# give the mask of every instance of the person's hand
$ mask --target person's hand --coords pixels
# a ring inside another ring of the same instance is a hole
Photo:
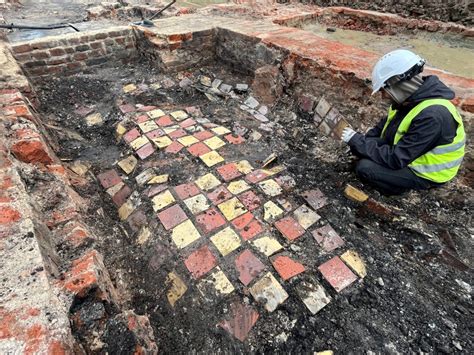
[[[346,143],[348,143],[351,139],[356,133],[357,132],[352,129],[353,128],[347,127],[343,130],[341,137],[342,141],[343,141]]]

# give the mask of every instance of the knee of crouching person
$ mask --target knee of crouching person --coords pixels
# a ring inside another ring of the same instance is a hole
[[[373,168],[374,163],[370,160],[366,159],[361,159],[357,164],[355,170],[356,174],[362,179],[368,179]]]

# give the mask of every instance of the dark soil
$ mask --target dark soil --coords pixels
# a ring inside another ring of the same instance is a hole
[[[268,116],[277,123],[272,133],[262,132],[263,137],[255,142],[248,142],[242,150],[224,151],[226,158],[246,158],[256,167],[270,152],[275,152],[297,182],[295,190],[285,196],[301,205],[300,192],[317,187],[329,197],[330,204],[317,211],[323,217],[320,225],[329,222],[346,241],[346,247],[358,251],[367,264],[368,276],[337,295],[316,271],[316,267],[328,259],[308,233],[287,249],[308,267],[303,276],[284,284],[290,298],[272,314],[257,305],[260,317],[245,343],[241,343],[216,325],[228,314],[230,302],[238,296],[255,305],[254,300],[238,282],[230,263],[221,265],[236,289],[230,298],[206,302],[199,294],[192,280],[185,279],[188,291],[175,308],[171,308],[166,298],[166,275],[174,269],[180,275],[189,275],[181,260],[156,218],[150,220],[151,238],[144,246],[136,242],[137,230],[119,222],[116,209],[107,195],[92,178],[86,186],[78,187],[80,194],[90,200],[87,220],[98,236],[96,248],[105,255],[105,262],[115,283],[127,285],[118,289],[125,294],[124,307],[149,316],[161,353],[275,352],[308,353],[330,349],[338,353],[384,352],[473,353],[472,326],[473,309],[471,297],[473,249],[471,217],[473,209],[472,191],[453,182],[436,191],[410,193],[401,197],[384,197],[358,181],[352,171],[352,159],[345,145],[319,135],[309,120],[298,113],[293,119],[294,104],[284,96]],[[128,148],[115,142],[114,125],[122,118],[117,107],[123,95],[120,88],[130,82],[148,84],[166,79],[144,63],[125,68],[104,69],[96,73],[47,81],[38,90],[42,102],[41,113],[47,124],[69,129],[81,135],[83,139],[76,139],[56,128],[50,131],[60,147],[58,154],[63,159],[89,161],[94,175],[111,167]],[[195,105],[212,121],[231,128],[236,124],[256,129],[259,123],[239,109],[237,100],[209,102],[203,94],[191,88],[181,89],[177,84],[180,78],[169,76],[176,84],[169,89],[145,90],[143,94],[126,98],[133,103],[150,104],[169,110]],[[331,294],[333,301],[315,316],[311,316],[299,299],[293,287],[302,279],[318,280]],[[393,221],[378,217],[345,198],[343,192],[346,182],[361,187],[374,198],[390,207],[397,217]],[[163,173],[170,173],[172,186],[193,180],[205,171],[201,164],[199,170],[191,158],[145,161],[148,166],[160,164]],[[74,111],[87,105],[102,113],[106,123],[99,127],[87,127],[82,116]],[[203,70],[231,84],[250,81],[217,65]],[[121,337],[121,327],[112,327],[106,339]],[[122,352],[118,344],[106,344],[102,351]],[[144,203],[139,207],[148,217],[153,215],[150,203]],[[122,341],[127,350],[131,342]],[[267,260],[268,271],[273,269]]]

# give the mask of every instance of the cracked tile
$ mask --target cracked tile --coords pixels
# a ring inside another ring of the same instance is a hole
[[[212,189],[220,185],[222,183],[211,173],[209,173],[199,178],[195,181],[196,185],[202,190],[207,191]]]
[[[207,197],[211,200],[213,204],[217,205],[228,200],[234,196],[227,190],[227,188],[223,185],[222,185],[217,188],[211,192],[207,194]]]
[[[203,296],[210,296],[210,294],[225,295],[232,293],[234,290],[233,286],[219,266],[218,266],[213,269],[213,272],[201,280],[197,286],[199,290]]]
[[[183,145],[176,141],[173,141],[172,143],[165,148],[165,152],[171,154],[175,154],[181,151],[184,147]]]
[[[232,144],[237,145],[244,143],[246,140],[242,136],[233,134],[229,134],[224,137],[228,142]]]
[[[315,189],[313,190],[309,190],[302,193],[301,196],[303,196],[307,202],[314,210],[319,210],[317,209],[321,208],[327,204],[327,198],[319,189]]]
[[[272,237],[268,236],[264,236],[257,239],[256,239],[251,242],[255,247],[255,248],[263,254],[268,257],[283,249],[283,247],[278,241],[278,240]]]
[[[203,194],[199,194],[197,195],[189,198],[185,200],[184,201],[184,202],[187,207],[191,212],[191,213],[196,214],[202,212],[206,210],[210,207],[207,198]]]
[[[104,189],[107,189],[122,182],[122,181],[116,170],[113,169],[106,171],[96,176]]]
[[[215,150],[225,145],[226,143],[216,136],[214,136],[203,141],[203,143],[213,150]]]
[[[202,237],[194,225],[189,219],[184,222],[173,228],[171,237],[175,245],[180,249],[184,248]]]
[[[251,294],[255,298],[257,302],[263,303],[265,308],[268,312],[272,312],[281,304],[288,298],[288,294],[275,278],[269,271],[266,275],[259,280],[249,289]]]
[[[364,262],[357,252],[353,250],[349,250],[345,252],[339,257],[360,277],[363,278],[367,275],[367,272],[366,267]]]
[[[171,125],[173,126],[164,127],[163,129],[164,133],[169,135],[170,134],[179,129],[181,128],[177,125]]]
[[[291,241],[295,240],[300,237],[305,233],[305,231],[299,224],[296,220],[291,217],[288,216],[281,219],[274,223],[275,227],[281,232],[284,237]]]
[[[283,192],[280,186],[275,180],[271,179],[260,182],[258,185],[267,196],[274,197],[279,195]]]
[[[198,187],[193,183],[186,183],[176,186],[174,189],[179,198],[184,200],[184,199],[197,195],[200,191]]]
[[[236,162],[237,169],[243,174],[249,174],[253,169],[252,165],[246,160],[243,160]]]
[[[254,184],[259,182],[265,179],[269,176],[269,174],[260,169],[253,171],[250,173],[246,175],[245,180],[249,182]]]
[[[219,325],[220,326],[236,338],[242,342],[247,338],[250,331],[258,320],[259,316],[258,312],[250,306],[243,304],[239,302],[234,302],[236,303],[231,304],[231,314],[230,319],[220,322]]]
[[[250,189],[250,186],[243,180],[239,180],[231,182],[230,182],[227,187],[227,188],[232,194],[236,195],[241,193]]]
[[[215,151],[211,151],[200,156],[199,157],[205,164],[206,166],[211,167],[220,163],[224,161],[224,159],[220,154]]]
[[[261,203],[259,197],[252,191],[248,191],[239,195],[238,198],[244,205],[247,209],[247,210],[252,211],[260,206]]]
[[[242,175],[238,169],[237,170],[237,165],[234,163],[229,163],[222,166],[221,166],[216,169],[219,174],[225,181],[229,181],[234,179]]]
[[[286,281],[295,276],[305,271],[305,267],[300,263],[294,260],[287,256],[283,255],[280,255],[273,258],[272,263],[275,269],[283,280]]]
[[[173,139],[175,139],[183,137],[189,134],[183,129],[177,129],[172,132],[169,133],[168,136]]]
[[[323,276],[336,291],[339,292],[350,285],[357,280],[357,276],[344,264],[340,258],[336,256],[319,266],[318,269]]]
[[[168,181],[169,177],[169,175],[167,174],[162,174],[164,175],[160,175],[152,177],[150,180],[148,180],[147,184],[162,184]]]
[[[132,213],[135,209],[135,207],[132,202],[132,201],[129,200],[123,204],[119,209],[118,211],[119,217],[122,221],[127,219]]]
[[[227,255],[238,248],[242,244],[239,237],[229,226],[221,231],[215,234],[210,238],[212,242],[221,254],[223,256]]]
[[[217,261],[215,257],[210,250],[206,244],[189,255],[184,261],[185,265],[188,270],[192,275],[194,279],[198,279],[205,275],[217,265]]]
[[[170,272],[167,277],[166,284],[170,286],[167,292],[167,297],[168,301],[172,307],[174,307],[177,301],[185,294],[187,290],[187,286],[186,285],[183,281],[175,272]]]
[[[150,143],[148,143],[146,144],[136,151],[136,153],[142,161],[148,157],[153,154],[155,150],[152,144]]]
[[[317,284],[310,283],[303,280],[296,288],[297,293],[307,308],[313,315],[317,313],[327,305],[331,302],[331,297],[327,294],[325,290],[321,285]]]
[[[152,198],[153,208],[155,212],[158,211],[171,204],[176,201],[172,195],[169,190],[159,194]]]
[[[329,224],[328,224],[313,231],[312,234],[315,239],[325,252],[330,252],[343,245],[344,245],[344,241],[338,234]]]
[[[257,235],[263,232],[263,228],[259,221],[249,212],[233,220],[232,223],[239,233],[242,238],[246,241],[253,238]]]
[[[269,221],[274,220],[278,218],[283,215],[284,211],[273,202],[269,201],[264,204],[264,220],[268,222]]]
[[[187,128],[192,126],[196,124],[196,121],[192,120],[194,119],[189,118],[183,121],[178,125],[183,128]]]
[[[138,129],[134,128],[123,135],[124,140],[129,144],[140,136],[140,131],[139,133]]]
[[[214,208],[211,208],[196,217],[196,222],[201,231],[207,234],[216,229],[226,224],[226,221],[222,215]]]
[[[294,212],[294,214],[295,218],[298,222],[304,229],[308,229],[310,227],[315,223],[320,220],[321,216],[320,216],[306,205],[301,205],[301,206],[297,208]]]
[[[143,171],[135,177],[135,179],[138,185],[141,186],[148,182],[149,180],[155,176],[155,171],[153,168],[149,168]]]
[[[218,207],[228,221],[230,221],[243,214],[247,212],[243,204],[235,197],[218,205]]]
[[[252,282],[254,278],[260,274],[265,269],[265,265],[249,250],[245,250],[235,258],[235,264],[236,268],[239,273],[239,280],[246,286]]]

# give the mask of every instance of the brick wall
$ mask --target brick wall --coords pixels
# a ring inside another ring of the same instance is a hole
[[[470,0],[355,0],[301,0],[297,2],[308,3],[312,3],[321,6],[346,6],[361,9],[382,11],[396,13],[405,16],[413,16],[438,20],[456,22],[468,25],[474,24],[474,3]],[[279,0],[283,3],[292,1]]]
[[[11,43],[12,53],[27,75],[33,81],[42,77],[53,75],[69,75],[80,72],[86,69],[103,65],[116,63],[118,64],[130,62],[136,59],[137,55],[135,40],[132,29],[126,26],[121,26],[96,31],[82,32],[44,38],[26,42]]]

